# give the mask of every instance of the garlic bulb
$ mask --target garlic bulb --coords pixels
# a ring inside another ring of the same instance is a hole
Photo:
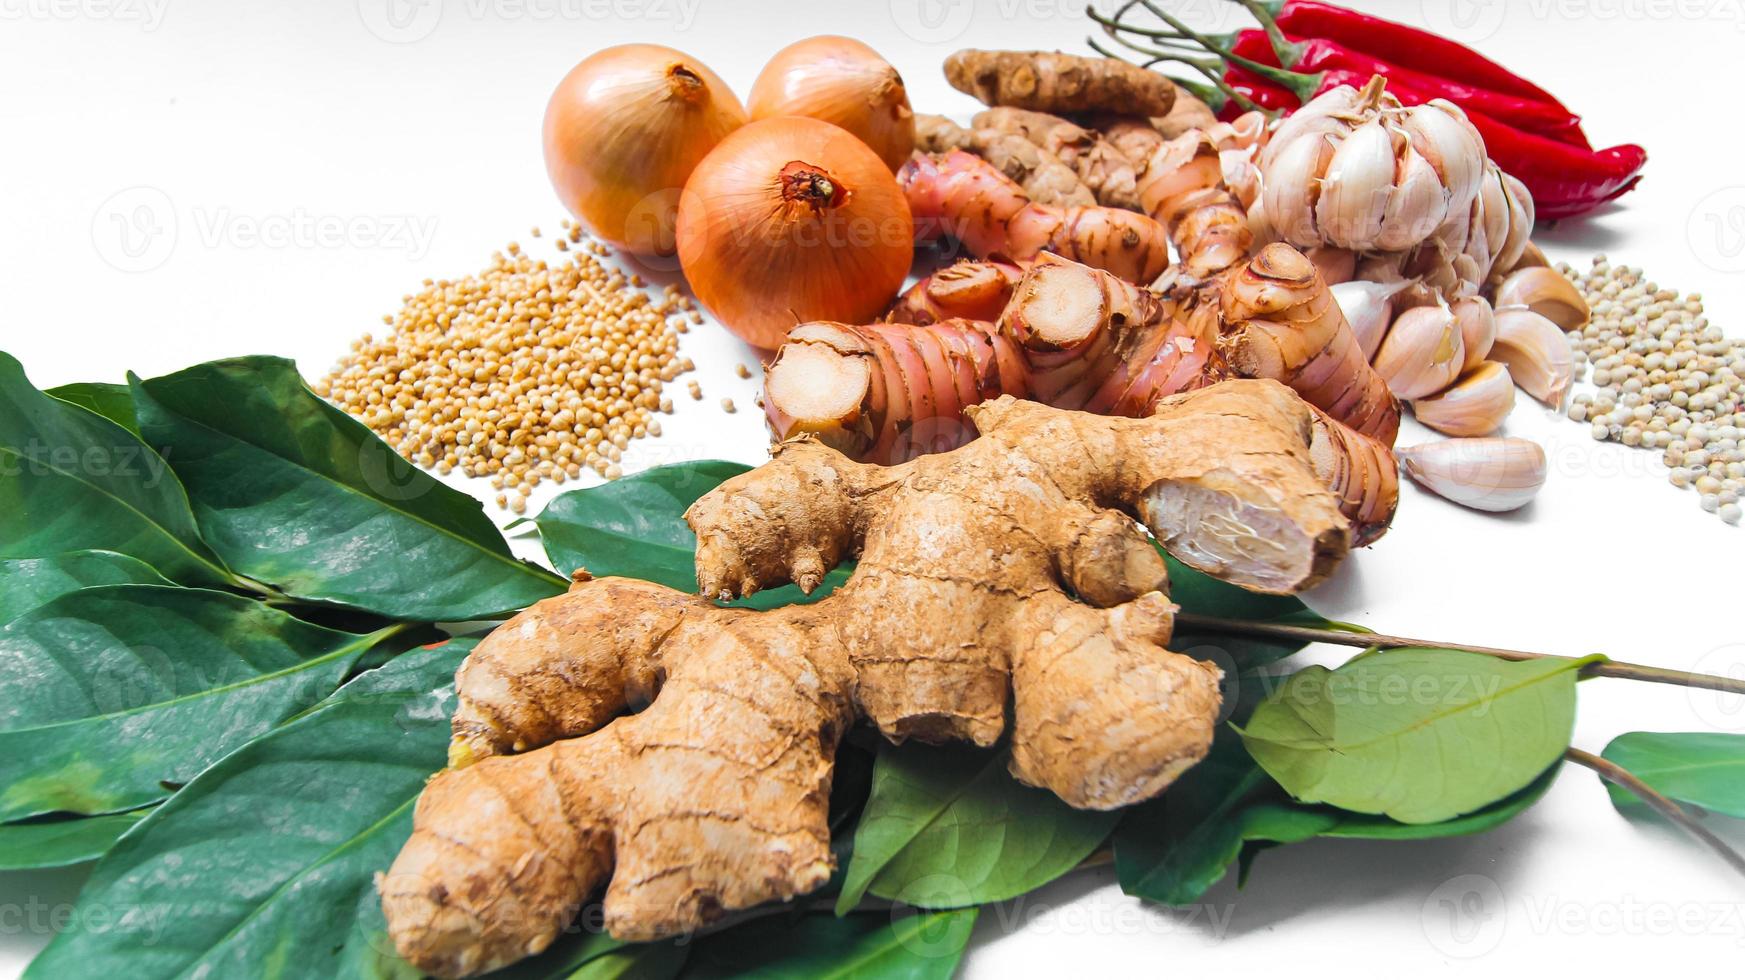
[[[1387,383],[1390,390],[1402,400],[1420,399],[1440,391],[1456,380],[1465,362],[1462,336],[1455,317],[1447,307],[1436,305],[1409,309],[1396,318],[1381,343],[1372,365]]]
[[[1487,360],[1464,375],[1453,385],[1440,393],[1411,402],[1413,412],[1420,422],[1440,432],[1454,436],[1468,437],[1489,435],[1499,429],[1515,404],[1515,385],[1505,365]]]
[[[1574,377],[1573,355],[1567,338],[1557,325],[1542,315],[1522,307],[1510,307],[1496,311],[1496,339],[1487,356],[1507,365],[1517,384],[1536,399],[1555,408],[1560,408]]]
[[[1496,322],[1491,304],[1481,296],[1464,296],[1451,303],[1450,308],[1460,329],[1465,354],[1463,370],[1470,371],[1485,361],[1494,343],[1496,332]]]
[[[1497,513],[1516,509],[1531,501],[1545,481],[1548,467],[1544,451],[1532,441],[1515,438],[1448,439],[1395,450],[1402,467],[1409,478],[1428,491],[1465,506]]]
[[[1334,283],[1330,288],[1336,302],[1345,316],[1358,340],[1366,359],[1373,360],[1393,318],[1393,301],[1395,294],[1410,285],[1411,281],[1376,282],[1358,279]]]
[[[1262,196],[1271,224],[1283,240],[1303,248],[1325,243],[1359,251],[1400,251],[1421,243],[1451,219],[1469,213],[1485,172],[1486,153],[1481,136],[1459,108],[1442,99],[1407,108],[1385,91],[1385,80],[1377,75],[1360,91],[1348,85],[1330,89],[1288,117],[1270,137],[1261,155]]]
[[[1477,293],[1496,278],[1497,270],[1517,265],[1528,245],[1535,214],[1530,192],[1514,178],[1488,161],[1478,191],[1467,211],[1452,215],[1432,236],[1410,253],[1403,266],[1405,273],[1419,277],[1448,299]]]
[[[1511,273],[1502,283],[1495,294],[1498,307],[1525,307],[1550,320],[1565,331],[1577,330],[1587,324],[1591,311],[1586,300],[1572,282],[1560,272],[1547,267],[1526,267]]]

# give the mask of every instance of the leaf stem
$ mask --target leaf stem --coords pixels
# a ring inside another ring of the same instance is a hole
[[[1307,642],[1318,642],[1364,648],[1430,647],[1475,653],[1513,661],[1579,659],[1548,654],[1371,633],[1354,633],[1314,627],[1277,623],[1240,621],[1180,612],[1176,617],[1177,627],[1213,633]],[[1745,680],[1609,660],[1590,663],[1581,672],[1583,677],[1606,677],[1673,685],[1745,695]]]
[[[1632,773],[1611,761],[1571,746],[1565,754],[1569,760],[1592,770],[1604,780],[1627,790],[1644,801],[1647,805],[1717,853],[1728,865],[1741,874],[1745,874],[1745,858],[1675,802],[1654,790]]]

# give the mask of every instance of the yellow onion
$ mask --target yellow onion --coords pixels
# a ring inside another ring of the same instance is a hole
[[[543,129],[545,160],[549,176],[563,204],[597,236],[618,247],[642,255],[670,255],[674,252],[675,214],[679,194],[695,166],[727,135],[746,123],[745,110],[726,84],[705,66],[681,52],[657,45],[630,44],[604,49],[577,64],[558,85],[547,107]]]
[[[913,258],[913,223],[908,204],[889,167],[865,144],[840,127],[805,117],[785,116],[750,123],[727,138],[697,166],[679,204],[677,245],[680,263],[695,295],[728,330],[758,348],[776,349],[793,326],[814,320],[869,323],[890,304],[907,275]]]
[[[893,172],[911,156],[915,142],[915,121],[902,79],[897,70],[861,41],[839,36],[823,35],[796,42],[777,53],[763,69],[752,87],[747,107],[753,120],[789,115],[809,117],[840,126],[870,146]]]

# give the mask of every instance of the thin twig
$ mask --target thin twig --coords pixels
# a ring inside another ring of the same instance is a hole
[[[1578,659],[1556,655],[1372,633],[1356,633],[1313,627],[1277,623],[1247,622],[1180,612],[1175,619],[1179,628],[1215,633],[1307,642],[1318,642],[1356,647],[1377,647],[1386,649],[1406,647],[1431,647],[1481,654],[1513,661]],[[1587,664],[1582,670],[1583,676],[1616,678],[1740,694],[1745,694],[1745,680],[1609,660]]]
[[[1745,875],[1745,858],[1676,803],[1654,790],[1632,773],[1613,762],[1571,746],[1565,754],[1569,760],[1592,770],[1605,780],[1627,790],[1638,797],[1654,810],[1712,849],[1736,871]]]

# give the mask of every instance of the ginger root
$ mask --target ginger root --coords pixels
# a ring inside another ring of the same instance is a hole
[[[1038,204],[1060,206],[1086,206],[1098,204],[1097,198],[1075,170],[1060,159],[1017,134],[987,128],[965,129],[943,117],[931,116],[921,119],[916,146],[927,153],[944,153],[957,149],[971,152],[987,161],[1009,179],[1019,185],[1032,201]]]
[[[1165,75],[1115,59],[1030,51],[992,51],[964,49],[947,57],[943,67],[947,80],[955,88],[991,106],[1007,106],[1058,114],[1109,112],[1164,117],[1172,110],[1177,89]]]
[[[1024,271],[1022,266],[999,259],[973,260],[965,259],[936,271],[921,280],[900,296],[883,319],[890,322],[924,325],[955,318],[988,321],[997,319],[1006,306]]]
[[[390,935],[401,956],[443,977],[479,974],[544,950],[603,882],[605,927],[622,940],[648,940],[690,931],[730,911],[814,891],[832,875],[828,805],[836,743],[855,721],[869,721],[891,740],[1009,742],[1012,774],[1080,808],[1115,808],[1153,797],[1207,753],[1219,713],[1218,668],[1166,650],[1174,617],[1165,567],[1135,518],[1183,560],[1254,588],[1286,592],[1313,584],[1347,554],[1347,525],[1308,461],[1312,416],[1298,396],[1274,382],[1234,381],[1165,400],[1149,419],[1103,418],[1004,397],[968,412],[983,437],[961,449],[889,469],[855,463],[811,439],[782,444],[771,462],[704,495],[686,516],[698,536],[697,573],[706,595],[728,597],[789,581],[815,588],[827,568],[858,554],[858,568],[844,587],[819,603],[760,612],[724,607],[647,582],[587,578],[502,625],[475,650],[458,673],[451,768],[433,778],[417,804],[411,838],[378,885]]]
[[[1150,282],[1168,265],[1168,234],[1160,224],[1144,215],[1122,209],[1097,206],[1055,206],[1037,203],[1018,185],[985,160],[959,149],[936,159],[919,153],[898,173],[920,236],[955,238],[977,257],[998,255],[1021,262],[1047,251],[1115,274],[1134,282]]]

